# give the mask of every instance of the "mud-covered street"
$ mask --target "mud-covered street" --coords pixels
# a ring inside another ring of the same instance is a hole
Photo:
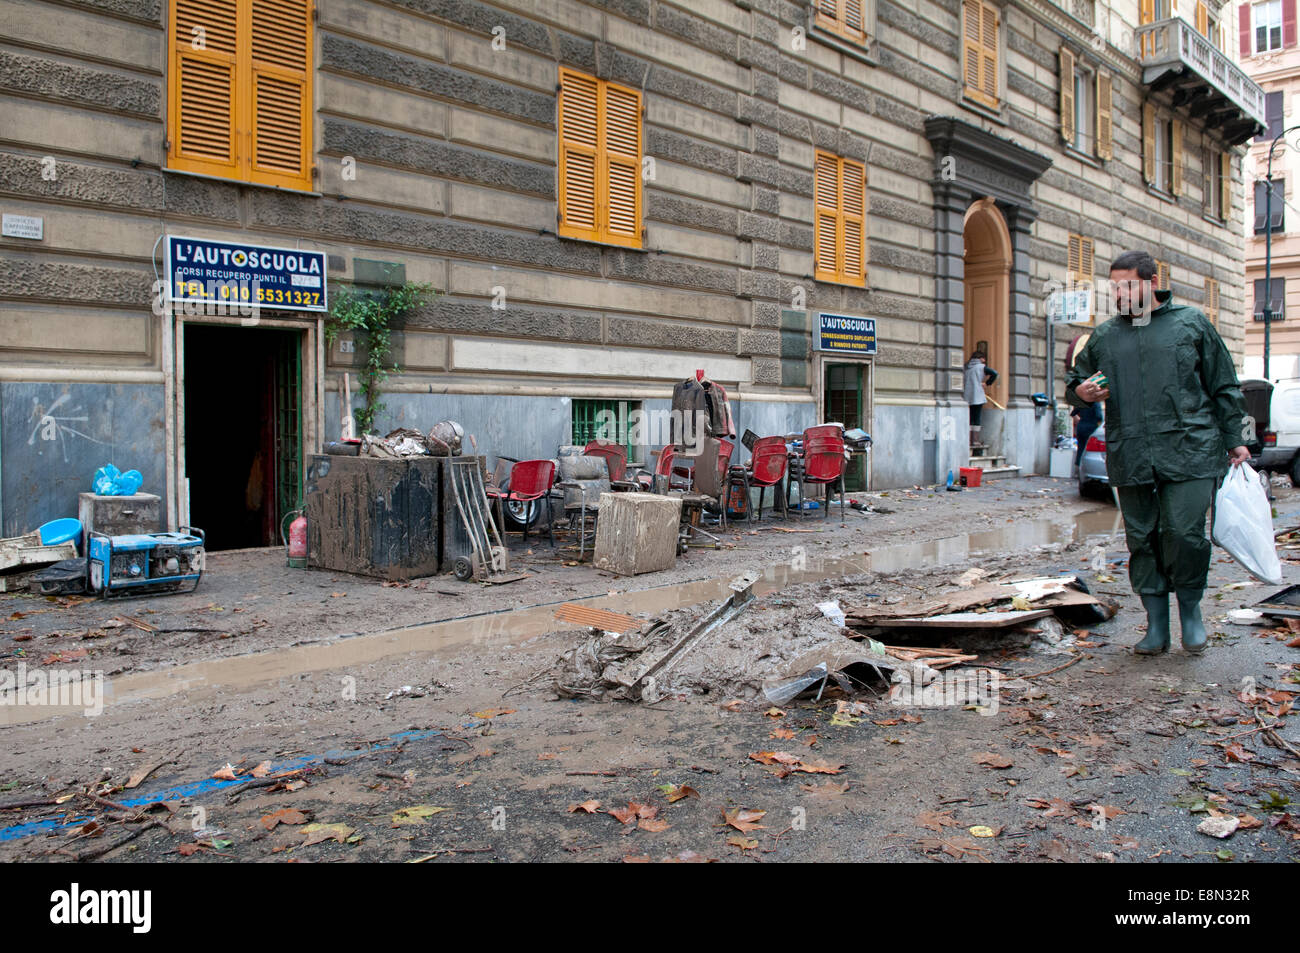
[[[29,706],[1,708],[0,860],[237,861],[821,860],[958,861],[1293,861],[1300,856],[1300,736],[1289,713],[1300,679],[1296,634],[1283,625],[1237,626],[1225,616],[1270,592],[1216,548],[1203,610],[1212,642],[1200,658],[1174,648],[1156,659],[1132,655],[1144,618],[1127,582],[1122,527],[1109,500],[1080,500],[1072,482],[1026,477],[960,493],[894,490],[868,498],[875,512],[733,529],[723,550],[693,550],[671,571],[623,579],[576,564],[537,540],[517,552],[528,579],[495,588],[438,576],[398,586],[336,573],[287,569],[282,549],[215,553],[196,593],[118,602],[2,596],[0,662],[4,670],[103,672],[102,714]],[[766,666],[807,628],[827,625],[817,603],[884,604],[955,590],[971,568],[990,580],[1077,573],[1093,594],[1120,604],[1111,620],[1067,629],[1062,639],[956,630],[942,644],[968,653],[998,679],[996,705],[904,706],[891,702],[884,682],[773,705],[737,658]],[[702,617],[728,593],[727,581],[746,570],[761,571],[756,597],[657,703],[557,697],[558,660],[589,636],[584,628],[555,621],[556,604],[572,601],[646,619]],[[1277,488],[1277,530],[1300,524],[1300,494]],[[1203,820],[1233,817],[1238,829],[1224,840],[1197,831]],[[1292,551],[1282,550],[1285,584],[1300,581]]]

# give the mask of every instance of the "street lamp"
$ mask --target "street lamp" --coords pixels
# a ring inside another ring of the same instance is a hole
[[[1289,132],[1300,128],[1300,125],[1294,125],[1279,132],[1272,140],[1268,154],[1266,177],[1266,279],[1264,310],[1264,325],[1263,378],[1269,380],[1270,350],[1270,332],[1272,316],[1271,303],[1271,249],[1272,223],[1271,219],[1272,189],[1271,171],[1274,151],[1278,142]]]

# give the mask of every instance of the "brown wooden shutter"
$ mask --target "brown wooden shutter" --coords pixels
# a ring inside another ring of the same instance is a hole
[[[836,157],[818,150],[815,155],[814,193],[815,215],[815,260],[814,277],[819,280],[836,281],[839,276],[839,255],[840,239],[838,226],[840,209],[839,187],[840,183],[839,164]]]
[[[866,42],[865,26],[863,18],[863,0],[841,0],[841,33],[850,39],[860,42]]]
[[[979,0],[963,0],[963,65],[965,90],[967,94],[982,99],[981,68],[981,23],[982,5]]]
[[[1204,0],[1197,0],[1195,11],[1195,27],[1197,31],[1208,38],[1208,12]]]
[[[865,166],[861,163],[847,159],[840,159],[842,165],[840,200],[842,227],[841,275],[843,282],[860,285],[865,281]]]
[[[815,25],[834,32],[838,32],[840,17],[838,0],[817,0],[816,9]]]
[[[1182,121],[1176,118],[1171,119],[1172,129],[1171,139],[1172,165],[1171,193],[1176,196],[1181,194],[1182,189],[1184,162],[1183,152],[1184,138],[1184,130]]]
[[[1231,154],[1226,151],[1220,154],[1220,183],[1221,195],[1220,199],[1221,209],[1220,216],[1226,222],[1231,218],[1232,198],[1232,177]]]
[[[1139,19],[1140,25],[1153,24],[1155,17],[1154,0],[1140,0],[1139,9]],[[1153,54],[1155,38],[1152,33],[1143,34],[1138,56],[1147,56]]]
[[[1076,136],[1075,123],[1075,57],[1070,50],[1062,46],[1059,51],[1060,92],[1059,96],[1060,130],[1063,141],[1067,144],[1074,145]]]
[[[641,107],[640,92],[611,84],[605,84],[604,120],[607,193],[607,221],[604,241],[640,246],[641,232]]]
[[[1148,102],[1144,102],[1142,109],[1142,137],[1143,159],[1143,172],[1145,181],[1149,184],[1153,184],[1156,176],[1155,163],[1155,120],[1154,107]]]
[[[1289,48],[1296,45],[1297,35],[1296,0],[1282,0],[1283,40],[1283,48]]]
[[[1067,273],[1070,278],[1078,280],[1082,273],[1082,237],[1075,234],[1069,234],[1067,241]]]
[[[560,166],[559,170],[560,212],[559,235],[590,240],[600,240],[598,224],[599,106],[598,81],[592,77],[562,69],[559,111]]]
[[[981,51],[982,65],[982,89],[989,105],[996,106],[1000,103],[998,82],[999,76],[998,28],[1000,20],[1000,10],[984,3],[982,17],[982,47]]]
[[[310,0],[251,0],[251,119],[250,181],[271,185],[301,188],[311,187],[310,150],[311,23]]]
[[[1107,160],[1113,159],[1113,98],[1112,79],[1109,72],[1099,69],[1096,78],[1096,153],[1099,158]]]
[[[237,100],[238,51],[241,37],[237,34],[237,0],[171,0],[171,14],[169,128],[169,168],[236,179],[240,175],[241,153],[235,136],[238,128]]]
[[[1219,314],[1219,284],[1216,279],[1206,278],[1204,282],[1205,288],[1205,313],[1217,329]]]

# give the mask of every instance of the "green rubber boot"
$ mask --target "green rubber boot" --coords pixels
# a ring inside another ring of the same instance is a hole
[[[1201,601],[1204,591],[1194,590],[1179,590],[1176,595],[1179,607],[1181,640],[1184,651],[1191,654],[1199,654],[1204,651],[1207,643],[1207,633],[1201,615]]]
[[[1141,600],[1147,613],[1148,623],[1147,634],[1134,648],[1135,654],[1148,655],[1156,655],[1167,651],[1170,646],[1170,609],[1168,595],[1141,594]]]

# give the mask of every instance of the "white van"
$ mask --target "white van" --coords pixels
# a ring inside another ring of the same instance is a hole
[[[1255,418],[1257,438],[1255,444],[1249,444],[1253,458],[1252,463],[1257,470],[1289,474],[1295,486],[1300,486],[1300,379],[1274,381],[1268,402],[1261,400],[1252,401],[1251,386],[1259,387],[1267,382],[1242,381],[1243,395],[1246,399],[1248,413]],[[1262,387],[1255,391],[1261,398],[1267,393]]]

